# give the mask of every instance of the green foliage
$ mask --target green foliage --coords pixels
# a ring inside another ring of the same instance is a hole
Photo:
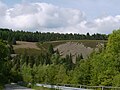
[[[9,68],[7,62],[8,59],[10,55],[9,49],[6,43],[1,40],[0,41],[0,85],[4,84],[8,82],[8,79],[9,75],[8,77],[9,73]]]
[[[59,54],[57,53],[56,53],[52,55],[51,58],[52,63],[56,65],[59,64],[60,64],[61,59]]]
[[[120,83],[116,81],[116,77],[117,78],[119,79],[120,67],[119,69],[120,65],[119,61],[120,53],[119,55],[120,51],[119,53],[120,47],[120,30],[116,31],[113,31],[113,32],[110,36],[108,40],[108,43],[106,49],[99,54],[98,52],[98,54],[94,54],[92,58],[91,59],[91,67],[92,65],[91,72],[91,84],[94,85],[101,85],[110,86],[114,85],[115,86],[119,86],[118,84]]]
[[[9,54],[9,50],[6,44],[4,43],[0,40],[0,58],[1,60],[6,58]]]
[[[65,84],[68,83],[68,79],[69,81],[67,73],[65,72],[67,72],[65,67],[63,66],[65,65],[59,65],[61,66],[57,66],[59,67],[58,72],[55,77],[56,83],[61,83]]]
[[[50,54],[54,54],[55,50],[54,52],[53,45],[51,43],[48,49],[48,53]]]
[[[72,82],[74,83],[78,83],[84,85],[88,84],[86,85],[90,84],[90,79],[91,81],[90,74],[90,62],[88,61],[81,60],[78,66],[77,65],[74,71],[73,78]]]
[[[31,72],[32,74],[32,70],[30,66],[31,65],[26,65],[26,63],[24,63],[21,68],[21,72],[23,79],[24,82],[32,82],[32,77]]]
[[[116,75],[115,74],[113,81],[113,86],[120,87],[120,73]]]
[[[76,58],[76,64],[77,64],[83,59],[83,55],[81,54],[82,55],[77,55]]]
[[[116,54],[120,53],[120,49],[119,51],[120,45],[120,30],[116,30],[118,31],[113,31],[113,32],[109,37],[108,43],[107,46],[107,51],[106,49],[107,53]]]
[[[17,68],[17,65],[13,66],[11,69],[10,67],[11,70],[7,72],[10,72],[9,76],[10,74],[9,80],[10,78],[10,82],[14,82],[17,83],[17,82],[22,80],[22,77],[20,73]]]
[[[67,70],[72,70],[74,68],[74,64],[72,60],[72,55],[70,54],[71,55],[66,55],[65,61],[65,65]]]

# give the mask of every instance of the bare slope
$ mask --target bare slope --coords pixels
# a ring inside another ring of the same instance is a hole
[[[93,50],[93,48],[89,47],[85,47],[82,43],[72,42],[67,42],[67,43],[59,45],[54,48],[56,51],[58,49],[62,57],[66,57],[64,56],[69,55],[71,54],[73,57],[73,62],[75,62],[75,57],[82,54],[84,58],[85,58],[90,55],[90,54]]]

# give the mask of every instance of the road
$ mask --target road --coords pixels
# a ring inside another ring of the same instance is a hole
[[[5,88],[4,90],[34,90],[32,89],[31,89],[21,86],[14,84],[7,84],[6,83]]]
[[[93,89],[89,89],[79,88],[72,87],[60,86],[53,85],[51,86],[52,85],[40,84],[36,84],[36,86],[41,86],[49,88],[53,88],[61,90],[91,90]]]

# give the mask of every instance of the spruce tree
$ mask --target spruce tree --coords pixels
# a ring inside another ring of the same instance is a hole
[[[53,45],[51,43],[48,49],[49,54],[52,54],[50,55],[54,54],[54,52]]]

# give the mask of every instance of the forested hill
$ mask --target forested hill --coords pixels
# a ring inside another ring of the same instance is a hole
[[[37,83],[57,84],[71,84],[78,85],[78,84],[82,85],[101,86],[109,86],[120,87],[120,30],[116,30],[111,34],[109,36],[106,46],[102,48],[100,47],[98,51],[94,51],[88,58],[83,58],[82,54],[77,56],[76,57],[76,63],[72,63],[72,54],[66,55],[65,57],[61,57],[61,55],[58,49],[54,50],[52,45],[49,46],[46,50],[42,51],[43,53],[37,52],[41,54],[31,55],[29,55],[26,50],[26,48],[23,54],[19,54],[15,56],[11,57],[12,52],[12,48],[9,44],[9,43],[4,40],[0,40],[0,90],[2,90],[1,88],[4,84],[13,82],[17,83],[17,82],[21,81],[25,82],[28,87],[29,83],[33,84],[31,86]],[[10,30],[6,31],[5,29],[4,33],[9,33],[9,37],[18,33],[17,32],[9,31]],[[27,32],[26,33],[35,35],[37,35],[33,33]],[[40,43],[40,44],[45,45],[45,41],[44,43]],[[116,88],[115,90],[120,90]],[[97,90],[101,90],[99,89],[94,89]],[[22,35],[21,31],[20,34]],[[109,89],[104,89],[107,90]]]
[[[53,33],[55,32],[51,33],[50,32],[42,33],[37,31],[35,32],[30,32],[26,31],[28,32],[22,31],[14,31],[10,29],[2,29],[1,27],[0,32],[0,38],[4,40],[13,41],[11,40],[25,41],[34,42],[43,41],[41,42],[46,41],[50,41],[65,40],[107,40],[108,36],[109,35],[101,34],[96,33],[98,34],[94,34],[90,35],[88,32],[85,36],[85,34],[75,34],[69,33],[71,34],[65,33],[67,34]]]

